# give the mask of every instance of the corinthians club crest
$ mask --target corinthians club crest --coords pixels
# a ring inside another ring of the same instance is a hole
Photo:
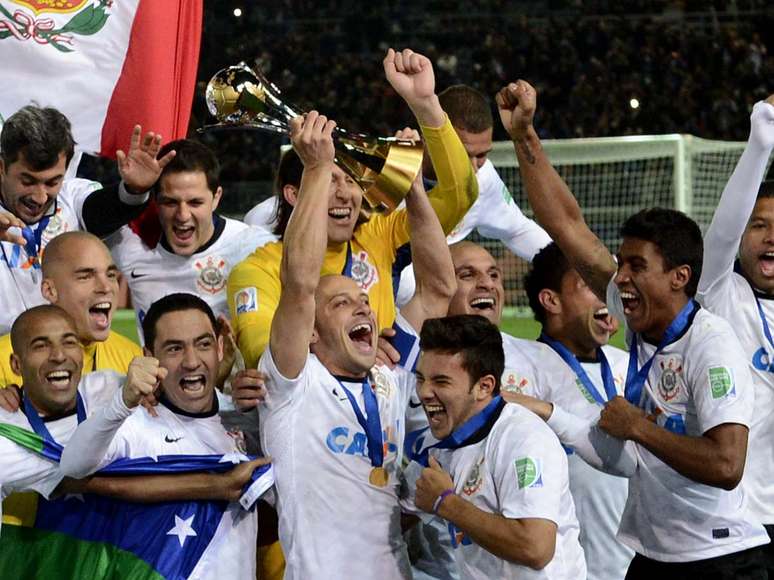
[[[463,484],[462,493],[467,496],[470,496],[474,494],[481,488],[483,481],[483,467],[484,457],[482,456],[471,469]]]
[[[7,7],[8,2],[0,4],[0,40],[12,38],[22,42],[31,40],[40,45],[48,45],[62,52],[72,52],[76,37],[94,35],[103,28],[110,15],[109,10],[112,6],[114,0],[11,0],[10,4],[20,7],[12,13]],[[40,15],[53,14],[56,18]]]
[[[209,257],[197,260],[194,264],[194,268],[200,273],[197,279],[197,285],[200,290],[209,294],[216,294],[224,289],[226,282],[226,270],[227,262],[222,257],[216,256],[209,256]]]
[[[681,387],[683,383],[682,374],[683,368],[681,359],[675,358],[669,358],[666,365],[663,360],[659,362],[662,372],[658,384],[658,391],[660,396],[664,402],[669,402],[676,398],[680,393]]]

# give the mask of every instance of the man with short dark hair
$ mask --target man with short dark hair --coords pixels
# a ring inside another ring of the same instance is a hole
[[[627,218],[621,229],[622,240],[617,261],[589,228],[574,197],[546,158],[533,125],[536,102],[536,90],[523,80],[505,86],[496,97],[502,122],[513,141],[523,180],[535,214],[597,297],[607,302],[612,314],[626,321],[630,358],[624,394],[606,403],[598,423],[573,416],[557,406],[537,410],[561,438],[595,466],[606,466],[630,477],[630,491],[617,537],[636,552],[626,578],[736,578],[744,572],[748,578],[766,578],[759,546],[770,541],[764,529],[747,508],[745,490],[739,485],[744,469],[753,405],[752,382],[741,346],[729,323],[701,308],[694,299],[702,267],[702,238],[698,225],[682,213],[670,209],[650,208]]]
[[[72,157],[74,145],[68,119],[57,110],[29,105],[21,109],[6,120],[0,133],[0,252],[2,256],[0,273],[0,332],[7,333],[15,317],[26,308],[45,302],[40,290],[40,260],[47,243],[62,232],[85,229],[101,237],[109,235],[138,215],[148,198],[147,192],[156,180],[163,167],[174,157],[174,151],[157,160],[162,136],[149,133],[141,138],[141,127],[135,126],[128,153],[117,152],[119,172],[123,181],[118,185],[101,189],[97,183],[81,179],[65,179],[65,172]],[[7,231],[13,227],[22,228],[22,234]]]
[[[150,247],[127,225],[108,240],[116,263],[126,277],[130,289],[139,327],[145,314],[153,302],[172,292],[184,292],[198,294],[211,306],[217,315],[227,316],[226,281],[231,269],[259,246],[275,239],[269,232],[217,214],[216,210],[223,194],[220,184],[220,166],[213,152],[206,146],[196,141],[186,139],[169,142],[160,151],[160,156],[171,150],[177,152],[173,160],[164,168],[154,187],[154,193],[162,234],[158,245]]]
[[[424,408],[435,443],[428,445],[429,463],[416,483],[416,506],[426,512],[438,515],[447,521],[462,578],[513,578],[530,577],[550,579],[584,578],[586,571],[583,551],[578,541],[579,529],[568,485],[567,460],[559,442],[537,417],[519,405],[507,405],[499,395],[504,359],[501,336],[497,327],[482,317],[473,314],[425,321],[420,336],[421,353],[417,368],[417,392]]]
[[[774,320],[774,198],[774,181],[762,181],[774,144],[774,95],[754,105],[751,117],[751,128],[748,142],[723,192],[705,237],[705,254],[697,298],[709,310],[727,320],[742,344],[755,387],[755,409],[751,426],[747,462],[743,481],[749,493],[751,512],[764,523],[770,537],[774,539],[774,488],[771,484],[771,475],[774,471],[774,346],[769,322]],[[774,577],[774,547],[771,543],[765,550],[769,577]]]

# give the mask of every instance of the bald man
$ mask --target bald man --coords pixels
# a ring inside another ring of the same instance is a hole
[[[48,244],[43,258],[41,292],[46,300],[64,309],[74,320],[78,336],[84,348],[83,372],[88,373],[95,370],[114,370],[124,375],[133,357],[142,355],[141,348],[135,343],[110,329],[115,310],[118,287],[118,270],[107,248],[101,240],[92,234],[80,230],[59,235]],[[10,364],[11,344],[10,335],[5,335],[0,338],[0,388],[12,384],[21,385],[21,377],[15,374]]]

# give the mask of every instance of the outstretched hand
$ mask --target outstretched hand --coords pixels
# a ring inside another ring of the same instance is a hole
[[[530,84],[523,80],[519,80],[514,83],[510,83],[496,94],[496,101],[502,124],[513,141],[521,141],[525,138],[529,129],[532,125],[536,108],[537,92]]]
[[[163,169],[175,157],[176,151],[170,151],[160,159],[156,158],[161,147],[162,135],[149,132],[142,136],[142,129],[140,125],[136,125],[132,132],[128,154],[121,150],[116,151],[118,169],[127,191],[132,194],[144,194],[154,185],[159,178]]]
[[[763,101],[756,103],[751,114],[751,130],[750,139],[755,141],[761,146],[767,149],[774,147],[774,94]]]

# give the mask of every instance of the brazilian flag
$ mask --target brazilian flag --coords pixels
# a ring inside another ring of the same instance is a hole
[[[48,501],[40,497],[33,527],[3,525],[0,535],[0,579],[131,579],[136,580],[183,579],[189,576],[212,540],[228,505],[226,501],[186,501],[140,504],[89,494],[76,494]],[[173,455],[154,458],[120,459],[100,470],[97,475],[127,475],[188,473],[199,471],[222,472],[231,469],[237,461],[251,458],[219,455]],[[61,446],[46,441],[35,433],[16,426],[0,423],[0,434],[31,451],[58,463],[61,456]],[[263,466],[254,472],[252,481],[247,485],[268,489],[274,480],[270,466]]]

